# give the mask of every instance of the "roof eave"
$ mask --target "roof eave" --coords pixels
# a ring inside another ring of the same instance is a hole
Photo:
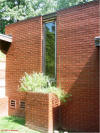
[[[12,42],[12,36],[1,34],[0,35],[0,40],[3,41],[10,43]]]

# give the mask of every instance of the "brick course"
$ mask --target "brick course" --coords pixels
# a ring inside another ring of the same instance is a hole
[[[21,79],[25,72],[29,73],[36,72],[41,72],[42,70],[42,18],[40,17],[35,17],[35,18],[24,21],[14,24],[10,25],[6,27],[6,34],[12,35],[13,39],[13,42],[7,53],[6,58],[7,58],[6,63],[7,61],[6,70],[6,95],[11,99],[20,100],[21,94],[18,89],[20,77]],[[9,108],[9,115],[15,115],[17,112],[17,115],[21,115],[21,112],[13,109],[13,110]],[[18,103],[17,104],[18,106]],[[23,116],[23,113],[22,114]]]
[[[57,118],[56,118],[58,115],[59,111],[58,110],[54,111],[54,109],[60,106],[60,102],[56,96],[52,94],[48,94],[34,93],[27,93],[26,100],[26,109],[25,113],[26,125],[31,128],[35,130],[41,131],[41,132],[45,133],[49,132],[47,133],[53,133],[53,129],[57,128],[58,124]],[[56,117],[54,117],[55,115]],[[53,123],[54,122],[56,123]]]
[[[67,10],[62,10],[58,12],[57,13],[57,84],[67,92],[70,92],[72,95],[72,100],[62,106],[61,111],[61,127],[69,131],[74,131],[95,132],[99,130],[99,76],[99,51],[98,47],[95,47],[94,41],[94,37],[99,36],[99,1],[95,1],[90,3],[71,8]]]
[[[21,93],[20,91],[19,95],[19,97],[17,93],[16,96],[13,96],[13,95],[9,97],[8,104],[9,105],[8,108],[8,114],[12,116],[16,116],[25,117],[25,108],[21,109],[23,108],[20,108],[20,102],[25,102],[26,103],[26,93],[25,92]],[[15,100],[15,108],[12,108],[10,105],[11,100]],[[26,106],[26,104],[24,105]]]
[[[54,113],[54,118],[58,120],[57,127],[58,125],[62,128],[69,131],[95,132],[99,132],[99,51],[98,47],[95,47],[94,41],[94,37],[99,36],[99,0],[94,0],[96,1],[82,5],[63,10],[57,12],[57,71],[57,86],[59,86],[67,92],[72,93],[72,100],[71,100],[64,104],[60,107],[60,111],[59,118]],[[30,19],[10,25],[6,27],[6,34],[10,34],[13,38],[13,42],[10,47],[7,53],[6,82],[6,88],[7,92],[6,93],[9,99],[15,99],[17,102],[17,110],[9,108],[9,115],[16,115],[25,116],[25,111],[19,110],[19,100],[26,100],[26,94],[21,93],[18,89],[19,83],[20,78],[24,75],[24,71],[30,73],[34,71],[41,72],[42,70],[42,17],[36,17],[31,19]],[[44,129],[47,124],[45,126],[45,120],[41,122],[43,122]],[[52,121],[52,112],[50,118]],[[56,107],[54,108],[59,110]],[[51,126],[53,126],[51,122]],[[31,103],[31,98],[30,101]],[[59,120],[60,117],[60,122]]]

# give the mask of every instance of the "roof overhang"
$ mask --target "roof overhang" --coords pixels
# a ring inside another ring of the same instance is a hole
[[[0,34],[0,49],[3,53],[7,54],[7,53],[12,42],[12,37],[8,35]]]
[[[56,18],[57,13],[55,11],[54,13],[50,13],[50,14],[43,15],[43,22],[45,22],[54,21]]]
[[[2,41],[10,43],[12,42],[12,37],[8,35],[0,34],[0,41]]]

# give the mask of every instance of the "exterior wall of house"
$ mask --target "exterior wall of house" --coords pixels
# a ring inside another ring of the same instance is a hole
[[[98,47],[95,47],[94,41],[94,37],[99,36],[99,0],[94,1],[83,5],[70,8],[66,10],[62,10],[57,12],[57,86],[59,86],[67,92],[69,92],[72,94],[72,98],[66,103],[61,105],[59,118],[60,122],[60,127],[64,129],[69,131],[96,132],[99,130],[99,51]],[[19,92],[18,88],[20,79],[24,74],[24,72],[32,73],[33,71],[42,72],[42,17],[36,17],[31,19],[20,22],[10,25],[6,27],[6,34],[12,35],[13,39],[13,42],[10,47],[6,56],[7,60],[6,73],[6,93],[9,99],[9,115],[25,116],[25,110],[20,109],[20,101],[26,101],[26,94]],[[16,100],[16,107],[11,109],[10,105],[10,100]]]
[[[93,132],[97,132],[99,129],[99,48],[95,46],[94,39],[95,37],[100,35],[99,30],[100,29],[99,24],[99,0],[79,6],[70,8],[67,10],[62,10],[57,13],[57,84],[67,92],[69,92],[72,94],[72,98],[66,103],[62,105],[61,110],[61,118],[60,122],[62,126],[60,126],[64,129],[71,131]]]
[[[10,104],[10,100],[16,100],[16,108],[10,108],[10,105],[9,106],[9,115],[13,115],[24,116],[24,110],[23,112],[21,108],[20,110],[20,101],[25,101],[25,95],[18,90],[19,86],[19,81],[24,74],[25,72],[30,73],[34,72],[32,71],[41,72],[42,70],[42,18],[40,17],[37,17],[24,21],[10,25],[6,27],[6,34],[11,35],[12,35],[13,39],[13,42],[7,53],[6,58],[7,58],[6,63],[6,92],[9,99],[9,104]]]

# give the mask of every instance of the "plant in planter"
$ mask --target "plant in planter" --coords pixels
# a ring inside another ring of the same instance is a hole
[[[65,102],[66,100],[70,95],[71,94],[66,94],[62,89],[58,88],[55,87],[52,83],[51,79],[47,76],[46,76],[42,73],[35,73],[29,74],[25,73],[25,75],[20,81],[20,90],[26,92],[27,92],[26,98],[25,111],[25,115],[26,125],[31,128],[42,132],[44,133],[51,132],[49,133],[53,132],[53,130],[58,128],[59,124],[59,115],[60,101],[61,101]]]
[[[66,99],[70,97],[71,95],[72,94],[68,94],[67,92],[67,94],[60,88],[58,88],[52,85],[52,82],[50,78],[42,73],[35,73],[29,74],[25,73],[25,75],[20,81],[20,91],[28,92],[32,92],[47,93],[52,93],[56,95],[62,102],[66,102]]]

